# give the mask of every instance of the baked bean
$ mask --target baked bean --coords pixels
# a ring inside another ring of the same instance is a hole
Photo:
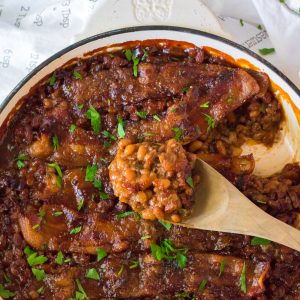
[[[171,221],[175,223],[177,223],[181,222],[181,217],[177,214],[172,214],[171,217]]]
[[[126,146],[124,152],[125,155],[128,156],[129,156],[134,153],[135,149],[136,148],[134,144],[130,144]]]
[[[143,145],[142,145],[140,146],[139,147],[137,153],[137,159],[141,161],[143,161],[147,152],[147,148]]]
[[[203,144],[201,141],[197,140],[195,141],[194,141],[191,143],[190,144],[188,148],[188,149],[190,152],[195,153],[196,151],[201,149]]]
[[[158,207],[154,207],[156,208],[153,208],[153,212],[156,218],[160,220],[163,220],[165,216],[164,212]]]
[[[134,170],[130,169],[126,169],[124,172],[124,174],[127,180],[129,180],[131,182],[135,180],[136,178],[136,172]]]

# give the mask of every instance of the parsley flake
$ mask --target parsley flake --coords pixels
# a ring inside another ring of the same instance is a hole
[[[251,244],[252,246],[261,245],[268,245],[272,242],[270,240],[259,237],[253,237],[251,240]]]
[[[190,176],[188,177],[187,177],[186,181],[188,185],[192,188],[194,188],[194,185],[193,180],[191,176]]]
[[[74,280],[76,281],[76,284],[79,291],[76,291],[76,300],[90,300],[90,299],[84,290],[79,280],[78,279]]]
[[[241,291],[245,293],[247,292],[246,279],[246,263],[244,262],[241,275],[240,278],[239,283]]]
[[[82,226],[77,226],[79,227],[76,227],[70,230],[70,234],[77,234],[81,232]]]
[[[32,252],[29,254],[28,255],[25,253],[27,255],[27,261],[30,267],[34,266],[39,265],[44,263],[49,260],[48,259],[48,258],[43,255],[38,256],[38,253],[33,251],[32,249]],[[24,251],[25,252],[25,248]]]
[[[80,199],[78,205],[77,204],[77,209],[79,212],[82,208],[84,204],[84,199]]]
[[[58,150],[59,146],[59,140],[57,135],[54,135],[52,138],[52,144],[55,151]]]
[[[97,256],[97,262],[101,261],[101,260],[107,256],[107,253],[105,249],[101,248],[97,248],[96,250]]]
[[[15,159],[17,166],[19,169],[23,168],[25,166],[24,161],[29,160],[29,156],[25,154],[19,154]]]
[[[53,216],[57,217],[62,215],[64,213],[61,211],[55,211],[53,214]]]
[[[177,293],[176,292],[175,297],[180,298],[196,299],[193,297],[193,294],[191,294],[184,292],[179,292],[181,293]]]
[[[44,293],[45,289],[45,287],[41,286],[43,287],[41,287],[35,291],[37,292],[37,293],[41,295]]]
[[[131,215],[135,215],[137,213],[133,211],[128,211],[126,212],[120,213],[115,216],[116,219],[119,220],[123,218],[127,217]]]
[[[44,270],[35,268],[32,268],[31,270],[37,281],[41,281],[44,280],[45,276],[46,275]]]
[[[60,167],[57,163],[52,163],[48,164],[49,167],[54,168],[58,176],[56,182],[57,185],[60,189],[62,186],[62,179],[63,175],[62,171]]]
[[[167,231],[171,231],[170,230],[172,226],[172,224],[168,222],[161,220],[157,221],[162,225],[164,226]]]
[[[129,267],[129,269],[133,269],[138,267],[139,266],[139,262],[134,260],[131,260],[130,263],[131,263]]]
[[[212,116],[203,113],[203,114],[205,117],[205,119],[208,125],[207,129],[207,133],[211,128],[212,130],[215,126],[215,122]]]
[[[175,136],[174,137],[176,141],[180,141],[181,140],[183,136],[183,132],[181,128],[177,127],[172,128],[170,129],[175,132]]]
[[[71,133],[75,133],[73,132],[75,131],[77,126],[75,124],[71,124],[69,128],[69,132]]]
[[[146,119],[147,115],[147,112],[141,111],[142,112],[137,111],[136,114],[137,115],[142,119]]]
[[[110,131],[104,130],[102,133],[104,137],[109,138],[114,141],[118,140],[116,139],[118,138],[109,132]]]
[[[55,261],[58,265],[62,265],[64,261],[64,256],[62,252],[60,251],[59,251],[56,257]]]
[[[225,267],[226,263],[227,265],[227,260],[225,259],[223,259],[220,264],[220,269],[219,276],[220,276],[224,273]]]
[[[92,165],[87,165],[85,176],[85,181],[89,182],[93,182],[95,179],[96,174],[98,169],[98,165],[94,164]]]
[[[73,77],[76,79],[80,79],[81,80],[82,79],[82,75],[80,74],[81,73],[75,70],[74,72],[73,70]]]
[[[80,110],[82,110],[82,109],[84,105],[85,104],[78,104],[77,108]]]
[[[275,48],[261,48],[263,49],[259,49],[259,53],[262,55],[267,55],[275,52]]]
[[[123,273],[124,269],[124,265],[123,264],[117,274],[119,276]]]
[[[91,104],[88,110],[85,115],[87,119],[89,119],[91,120],[91,124],[93,131],[97,134],[99,134],[101,129],[101,116],[97,111]]]
[[[128,61],[131,61],[132,57],[132,51],[130,49],[126,49],[124,53],[125,53],[125,56]]]
[[[209,101],[205,102],[200,105],[200,108],[209,108],[209,103],[210,105]]]
[[[134,77],[137,77],[138,75],[138,66],[140,59],[135,57],[132,57],[133,65],[133,71]]]
[[[153,118],[155,120],[159,122],[160,120],[161,122],[161,120],[158,115],[154,115]]]
[[[117,130],[119,138],[124,138],[125,136],[125,123],[123,119],[121,119],[123,118],[119,116],[117,117],[118,123],[118,125]]]
[[[149,239],[153,238],[149,235],[144,235],[146,236],[142,236],[141,239],[142,240]]]
[[[0,285],[0,296],[4,298],[5,299],[7,299],[15,296],[15,293],[10,291],[10,290],[5,289],[3,285],[1,283]]]
[[[182,90],[181,90],[183,94],[186,94],[190,88],[190,86],[185,86],[187,87],[183,87]]]
[[[100,276],[96,269],[95,268],[91,268],[87,270],[85,277],[89,279],[98,280],[100,280]]]
[[[56,81],[56,75],[54,72],[51,77],[49,79],[49,84],[50,86],[54,86],[54,85]]]
[[[109,199],[109,195],[106,193],[101,191],[100,193],[99,191],[99,195],[101,200],[105,200]]]
[[[207,280],[203,279],[200,283],[198,287],[198,292],[202,292],[205,288],[207,283]]]

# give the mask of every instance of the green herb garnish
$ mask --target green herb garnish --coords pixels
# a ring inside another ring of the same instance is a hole
[[[193,180],[191,176],[190,176],[188,177],[187,177],[186,181],[188,185],[192,188],[194,188],[194,185]]]
[[[101,260],[107,256],[107,253],[105,249],[101,248],[97,248],[96,250],[97,256],[97,262],[101,261]]]
[[[255,246],[258,245],[268,245],[272,242],[270,240],[259,237],[253,237],[251,240],[251,245]]]
[[[132,57],[132,51],[130,49],[126,49],[125,52],[125,56],[128,61],[131,61]]]
[[[41,281],[44,280],[45,276],[46,275],[44,270],[40,269],[32,268],[31,270],[37,281]]]
[[[84,105],[85,104],[78,104],[77,108],[80,110],[82,110],[82,109]]]
[[[93,182],[95,179],[96,174],[98,169],[98,165],[94,164],[92,165],[87,165],[85,176],[85,181],[89,182]]]
[[[41,287],[35,291],[37,292],[37,293],[41,295],[44,293],[45,289],[45,287],[41,286],[43,287]]]
[[[259,23],[257,26],[257,29],[262,30],[263,28]]]
[[[4,298],[5,299],[7,299],[15,296],[15,293],[8,290],[4,288],[4,287],[1,283],[0,286],[0,296]]]
[[[54,168],[58,176],[56,182],[57,185],[60,189],[62,186],[62,179],[63,175],[62,171],[60,167],[57,163],[52,163],[48,164],[49,167]]]
[[[241,291],[245,293],[247,292],[246,279],[246,263],[244,262],[241,275],[240,278],[239,283]]]
[[[100,278],[99,274],[95,268],[91,268],[87,270],[85,277],[91,279],[96,280],[100,280]]]
[[[210,105],[209,101],[206,102],[201,104],[200,107],[201,108],[209,108],[209,103]]]
[[[123,264],[117,274],[119,276],[123,273],[124,269],[124,265]]]
[[[100,132],[101,126],[101,116],[97,111],[91,104],[88,110],[85,115],[87,119],[89,119],[91,120],[91,124],[93,131],[97,134],[101,133]]]
[[[138,73],[138,65],[140,60],[138,59],[140,58],[132,57],[133,65],[133,71],[134,77],[137,77]]]
[[[29,156],[25,154],[19,154],[15,160],[18,168],[20,169],[24,167],[25,166],[24,161],[29,160]]]
[[[275,48],[261,48],[263,49],[259,49],[259,53],[262,55],[267,55],[275,52]]]
[[[181,90],[183,94],[186,94],[187,92],[190,88],[190,86],[185,86],[187,87],[183,87],[182,90]]]
[[[126,212],[120,213],[115,216],[115,217],[117,220],[127,217],[131,215],[135,215],[137,213],[133,211],[128,211]]]
[[[157,221],[162,225],[164,226],[167,231],[171,231],[170,230],[172,226],[172,224],[168,222],[161,220]]]
[[[79,212],[82,208],[84,204],[84,199],[80,199],[78,205],[77,204],[77,209]]]
[[[220,276],[224,273],[225,267],[226,263],[227,265],[227,260],[225,259],[223,259],[220,264],[220,269],[219,276]]]
[[[64,213],[61,211],[55,211],[53,214],[53,216],[57,217],[62,215]]]
[[[103,192],[99,192],[99,195],[101,200],[105,200],[109,199],[109,195],[107,193]]]
[[[144,235],[146,236],[142,236],[141,239],[142,240],[149,239],[153,238],[149,235]]]
[[[157,121],[161,121],[161,120],[158,115],[154,115],[153,118],[153,119]]]
[[[243,28],[244,25],[244,23],[243,19],[240,19],[240,24]]]
[[[144,61],[149,55],[148,51],[145,49],[143,49],[143,55],[141,60]]]
[[[49,80],[49,84],[50,86],[54,86],[54,85],[56,81],[56,75],[57,74],[53,73]]]
[[[55,151],[59,148],[59,140],[57,135],[54,135],[52,138],[52,144]]]
[[[180,298],[196,299],[193,297],[193,294],[191,294],[184,292],[179,292],[181,293],[177,293],[176,292],[175,297]]]
[[[79,227],[76,227],[70,230],[70,234],[77,234],[81,232],[82,226],[77,226]]]
[[[76,284],[79,291],[76,291],[76,300],[90,300],[88,296],[84,290],[79,280],[77,278],[76,280]]]
[[[109,132],[110,131],[104,130],[102,133],[104,137],[109,138],[114,141],[118,140],[116,139],[118,138]]]
[[[73,132],[75,131],[77,126],[75,124],[71,124],[69,128],[69,132],[71,133],[75,133]]]
[[[73,77],[76,79],[80,79],[81,80],[82,79],[82,75],[80,74],[81,73],[75,70],[74,72],[73,70]]]
[[[207,129],[207,133],[211,128],[212,130],[215,126],[215,122],[212,116],[203,113],[203,114],[205,117],[205,119],[208,125]]]
[[[38,253],[31,250],[32,252],[27,255],[25,252],[26,247],[24,250],[24,252],[27,257],[27,261],[30,267],[38,265],[45,263],[48,259],[46,256],[42,255],[38,256]]]
[[[147,112],[142,112],[144,111],[138,112],[140,111],[136,112],[136,116],[137,115],[142,119],[146,119],[147,115]]]
[[[188,249],[183,249],[185,248],[178,249],[174,248],[173,243],[169,240],[165,239],[167,240],[162,241],[160,245],[158,245],[154,243],[151,244],[151,251],[152,255],[156,260],[160,261],[164,259],[170,261],[175,260],[180,268],[185,268],[187,260],[186,255]]]
[[[123,118],[119,116],[117,117],[118,123],[118,125],[117,130],[119,138],[124,138],[125,136],[125,123],[123,119],[121,119]]]
[[[205,289],[207,282],[207,280],[203,279],[200,283],[197,290],[199,291],[197,292],[201,292]]]
[[[55,261],[58,265],[62,265],[64,261],[64,256],[62,252],[60,251],[59,251],[56,257]]]
[[[183,136],[183,132],[181,128],[177,127],[172,128],[170,129],[175,132],[175,136],[173,137],[177,140],[175,141],[179,141],[181,140]]]

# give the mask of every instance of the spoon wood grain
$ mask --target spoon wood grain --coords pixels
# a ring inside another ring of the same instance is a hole
[[[280,221],[266,213],[254,204],[236,188],[224,177],[209,165],[201,160],[197,160],[195,168],[197,173],[199,173],[201,177],[200,183],[195,188],[194,194],[195,206],[192,215],[183,222],[183,226],[201,229],[242,234],[260,237],[282,244],[296,250],[300,251],[300,231]]]

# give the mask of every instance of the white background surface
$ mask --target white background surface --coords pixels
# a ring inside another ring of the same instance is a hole
[[[203,30],[229,38],[257,52],[259,48],[276,47],[276,53],[265,57],[279,68],[300,86],[298,74],[300,67],[300,14],[291,12],[289,6],[297,10],[299,0],[291,1],[282,4],[277,0],[255,0],[251,1],[241,0],[202,0],[210,7],[209,9],[199,0],[57,0],[0,0],[0,103],[4,99],[15,85],[28,73],[34,69],[37,65],[56,52],[78,40],[102,32],[123,27],[156,24],[181,26]],[[257,28],[258,23],[264,26],[262,30]],[[239,22],[242,17],[244,26]],[[269,38],[269,34],[272,38],[272,43]]]

